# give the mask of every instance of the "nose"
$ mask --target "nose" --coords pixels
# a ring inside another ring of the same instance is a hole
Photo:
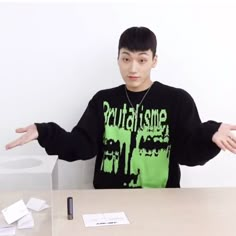
[[[132,63],[130,63],[130,73],[136,73],[137,71],[138,65],[136,61],[132,61]]]

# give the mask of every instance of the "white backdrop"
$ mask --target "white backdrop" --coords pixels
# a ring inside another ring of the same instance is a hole
[[[0,3],[0,77],[1,81],[0,92],[1,113],[0,120],[0,158],[4,158],[9,155],[46,155],[44,150],[35,142],[29,144],[10,151],[5,151],[4,145],[19,136],[13,132],[15,128],[24,126],[36,122],[54,121],[69,131],[78,121],[92,95],[98,90],[115,86],[122,82],[117,65],[117,49],[119,36],[127,28],[133,26],[147,26],[156,33],[158,41],[158,49],[159,63],[152,73],[152,79],[187,90],[194,98],[203,121],[211,119],[228,123],[236,123],[235,98],[236,56],[236,7],[231,2],[221,1],[212,3],[208,1],[181,1],[177,3],[169,1],[130,1],[96,1],[36,3]],[[182,168],[182,186],[186,187],[205,186],[236,186],[236,156],[228,152],[222,153],[203,167]],[[72,163],[59,162],[59,186],[63,188],[86,187],[91,182],[94,160],[84,163],[80,161]]]

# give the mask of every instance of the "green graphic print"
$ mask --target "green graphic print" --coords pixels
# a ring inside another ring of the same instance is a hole
[[[168,115],[166,109],[145,109],[143,105],[142,106],[136,105],[135,110],[139,112],[136,118],[134,108],[128,108],[126,103],[122,108],[111,107],[107,101],[104,101],[103,105],[105,124],[105,128],[103,140],[104,147],[104,153],[101,165],[101,171],[113,175],[118,175],[123,177],[122,185],[125,187],[165,187],[168,179],[169,159],[170,152],[169,135],[169,126],[167,122]]]

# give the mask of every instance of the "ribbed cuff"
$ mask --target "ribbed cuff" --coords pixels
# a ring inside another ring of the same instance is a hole
[[[35,124],[37,128],[38,133],[38,137],[37,139],[39,143],[43,148],[46,141],[46,137],[48,136],[48,130],[47,125],[48,127],[47,123],[35,123]]]
[[[203,136],[204,140],[208,140],[212,141],[212,139],[213,135],[217,132],[219,128],[222,123],[220,122],[213,121],[209,121],[203,124],[203,125],[207,127],[204,127],[204,132]]]

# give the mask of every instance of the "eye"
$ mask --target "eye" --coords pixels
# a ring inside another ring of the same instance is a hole
[[[142,58],[139,60],[140,64],[141,64],[145,63],[147,60]]]
[[[125,57],[124,58],[123,56],[122,61],[127,63],[128,62],[130,61],[129,58]]]

